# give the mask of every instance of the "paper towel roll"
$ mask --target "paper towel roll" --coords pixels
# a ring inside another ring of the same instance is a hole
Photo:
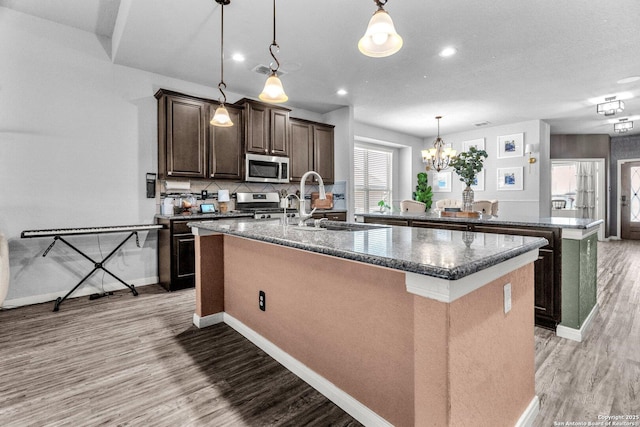
[[[181,181],[165,180],[165,187],[167,192],[172,192],[187,193],[191,192],[190,181]]]

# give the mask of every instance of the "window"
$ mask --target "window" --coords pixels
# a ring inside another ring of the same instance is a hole
[[[391,186],[392,176],[392,152],[383,148],[373,148],[369,146],[355,146],[354,151],[354,179],[355,213],[367,213],[379,210],[378,202],[384,200],[390,207],[392,199],[392,190]]]

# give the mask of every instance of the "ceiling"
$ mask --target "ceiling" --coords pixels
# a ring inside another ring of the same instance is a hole
[[[356,46],[376,8],[372,0],[277,0],[277,37],[283,84],[290,99],[287,105],[321,113],[352,104],[356,121],[421,137],[436,135],[435,115],[442,115],[441,130],[443,134],[474,130],[481,121],[493,126],[537,119],[550,123],[552,133],[606,133],[615,136],[612,123],[624,116],[637,120],[632,134],[640,133],[640,80],[622,84],[617,81],[640,74],[640,1],[537,0],[533,1],[496,0],[488,1],[451,0],[442,2],[414,0],[389,0],[386,7],[405,43],[399,53],[386,58],[370,58],[361,54]],[[112,62],[214,87],[219,81],[220,6],[213,0],[0,0],[2,6],[109,38],[113,41]],[[225,9],[225,80],[229,92],[257,97],[267,77],[252,70],[259,65],[269,66],[268,47],[272,40],[272,2],[268,0],[233,0]],[[595,102],[603,102],[606,95],[626,93],[626,110],[611,119],[596,114]],[[457,54],[447,59],[437,55],[447,45],[457,48]],[[233,53],[243,53],[245,62],[232,61]],[[335,94],[341,87],[349,92],[345,97]]]

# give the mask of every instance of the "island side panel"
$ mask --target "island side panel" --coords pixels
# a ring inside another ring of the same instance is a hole
[[[224,235],[219,234],[204,236],[195,236],[196,303],[195,313],[202,318],[208,316],[224,312]]]
[[[226,235],[225,242],[225,311],[254,330],[387,420],[397,426],[414,426],[413,323],[413,295],[406,293],[404,273],[388,269],[295,249]],[[258,293],[261,289],[266,293],[266,311],[260,311],[258,304]]]
[[[451,409],[450,426],[513,426],[535,397],[535,351],[534,328],[534,267],[532,262],[455,301],[450,304],[449,359]],[[504,314],[504,286],[511,282],[512,309]]]

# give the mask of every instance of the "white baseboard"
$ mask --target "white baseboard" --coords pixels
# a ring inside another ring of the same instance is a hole
[[[215,325],[216,324],[224,322],[224,312],[219,312],[221,313],[216,313],[212,315],[201,317],[194,312],[193,319],[193,324],[200,329]]]
[[[580,329],[571,328],[562,325],[558,325],[556,329],[556,335],[559,337],[581,342],[585,337],[593,319],[599,308],[598,304],[596,303],[582,325]]]
[[[515,427],[529,427],[533,426],[533,423],[539,412],[539,399],[536,394],[532,400],[517,422]]]
[[[355,399],[332,383],[309,368],[301,362],[294,358],[261,335],[257,333],[244,324],[227,313],[224,313],[224,322],[234,329],[246,338],[264,351],[290,371],[296,375],[352,416],[361,423],[367,426],[393,426],[389,422]]]
[[[56,292],[6,300],[2,303],[2,308],[14,308],[29,305],[55,301],[59,297],[63,297],[71,288]],[[115,281],[110,283],[105,283],[104,286],[97,286],[93,284],[84,284],[68,297],[73,298],[87,296],[96,293],[106,292],[122,290],[128,289],[119,282]],[[159,280],[157,276],[125,281],[129,284],[138,287],[154,284],[157,284]]]

